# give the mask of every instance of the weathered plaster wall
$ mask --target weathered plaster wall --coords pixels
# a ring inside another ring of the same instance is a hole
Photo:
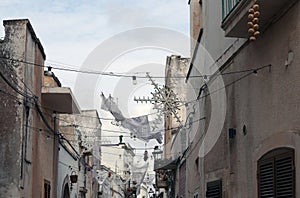
[[[1,151],[0,186],[0,197],[19,197],[21,192],[24,196],[29,195],[30,189],[28,188],[30,175],[31,147],[31,139],[28,133],[30,133],[30,129],[24,127],[25,111],[24,112],[25,106],[22,104],[18,104],[17,100],[24,103],[23,98],[14,91],[1,79],[1,90],[7,93],[1,93],[1,110],[0,123],[2,131],[0,138]],[[4,21],[5,31],[5,36],[4,40],[0,42],[0,51],[1,57],[6,57],[26,60],[30,57],[34,57],[34,52],[30,51],[26,53],[27,48],[30,48],[30,41],[27,42],[27,21],[20,20],[22,21]],[[2,74],[7,78],[12,85],[24,91],[25,90],[24,85],[21,81],[31,81],[32,77],[30,73],[30,69],[25,69],[25,65],[23,63],[11,61],[7,59],[1,59],[1,65],[0,69]],[[27,88],[32,89],[32,84],[29,84]],[[28,118],[28,124],[32,122],[31,118]],[[23,140],[27,138],[27,142],[23,141]],[[13,96],[9,96],[10,93]],[[28,136],[26,137],[26,132]],[[25,158],[27,159],[25,163]],[[26,149],[27,155],[25,152]]]
[[[245,79],[228,89],[228,102],[235,97],[235,102],[228,105],[227,121],[224,128],[224,133],[227,132],[229,127],[237,127],[237,135],[233,142],[228,146],[230,160],[231,184],[229,190],[229,196],[245,194],[249,197],[257,197],[256,183],[256,162],[263,154],[271,150],[275,147],[285,146],[295,148],[295,164],[296,170],[300,170],[299,157],[299,131],[300,127],[299,120],[300,113],[299,108],[300,95],[298,94],[300,85],[299,76],[300,71],[299,67],[300,61],[300,25],[299,21],[300,15],[300,3],[298,2],[284,17],[274,24],[255,42],[249,44],[234,60],[228,71],[238,69],[242,70],[265,65],[272,64],[271,70],[265,69],[258,72],[257,76],[253,75]],[[294,52],[294,59],[291,65],[287,67],[284,64],[290,50]],[[247,128],[247,134],[245,135],[241,132],[244,124]],[[281,138],[274,138],[281,133],[286,134]],[[286,137],[291,136],[292,141],[284,141]],[[300,193],[299,184],[297,186],[296,196]],[[299,174],[296,174],[296,184],[300,179]],[[235,78],[224,79],[228,82]],[[267,140],[270,140],[267,145]]]
[[[92,156],[86,156],[87,162],[92,168],[91,171],[87,169],[85,179],[86,177],[86,188],[88,189],[87,193],[87,197],[96,197],[98,190],[98,184],[95,180],[96,176],[96,170],[100,169],[101,158],[100,157],[101,148],[100,146],[101,134],[101,130],[102,124],[99,117],[97,110],[81,110],[81,114],[75,115],[75,121],[78,126],[77,130],[78,129],[82,135],[82,144],[83,148],[82,152],[92,151]],[[83,175],[84,168],[81,164],[82,169],[80,174]]]
[[[299,21],[300,15],[300,3],[298,2],[279,20],[273,24],[254,42],[247,44],[237,55],[228,66],[225,72],[244,70],[272,64],[271,71],[267,68],[259,71],[257,75],[251,75],[226,88],[227,98],[227,111],[226,118],[222,133],[214,147],[204,159],[202,163],[205,181],[199,181],[202,195],[200,197],[205,195],[205,183],[213,180],[222,178],[223,184],[223,195],[226,197],[257,197],[257,187],[256,172],[257,160],[264,154],[274,148],[282,146],[291,147],[295,149],[295,164],[296,170],[300,169],[299,158],[299,131],[300,127],[299,120],[300,113],[299,108],[300,97],[299,92],[300,82],[299,78],[300,68],[298,67],[300,63],[300,25]],[[220,41],[224,37],[207,29],[206,40],[207,47],[214,57],[219,57],[213,54],[220,54],[225,49]],[[223,76],[225,85],[241,77],[244,74],[237,74]],[[289,50],[294,53],[294,58],[291,64],[287,68],[285,65]],[[228,133],[228,128],[236,128],[237,133],[234,139],[229,140]],[[206,22],[212,26],[219,27],[217,22],[210,24],[211,21]],[[245,135],[242,130],[244,124],[247,128],[247,132]],[[300,175],[296,173],[296,183],[300,181]],[[296,196],[300,191],[300,186],[296,185]],[[210,112],[210,107],[207,105],[206,112]],[[196,178],[190,182],[197,183]],[[191,192],[196,188],[192,185]],[[232,55],[224,54],[224,56],[230,57]],[[206,125],[210,122],[206,119]],[[209,4],[208,7],[214,6]],[[218,13],[217,9],[214,13]]]
[[[191,56],[190,54],[191,58],[197,41],[200,29],[203,27],[202,16],[202,0],[190,0],[190,36],[191,44],[190,42],[191,48]]]
[[[2,130],[0,138],[1,149],[0,184],[0,197],[42,197],[44,189],[44,178],[50,181],[52,190],[51,195],[55,197],[54,191],[56,186],[55,181],[56,174],[53,168],[57,161],[55,158],[55,150],[57,147],[53,133],[48,130],[38,115],[33,104],[33,100],[18,94],[1,80],[0,87],[12,96],[1,94],[1,110],[0,123]],[[32,27],[29,21],[25,20],[14,20],[4,21],[5,31],[5,38],[0,44],[1,57],[19,60],[20,61],[14,61],[7,59],[1,59],[1,65],[0,69],[9,80],[11,84],[22,92],[29,96],[36,95],[42,106],[41,95],[41,88],[43,84],[43,68],[34,67],[32,63],[43,65],[45,58],[45,54],[43,48]],[[55,124],[52,119],[52,112],[44,110],[44,113],[47,120],[54,129]],[[26,113],[26,105],[30,111]],[[21,102],[19,105],[16,100]]]
[[[180,107],[176,110],[178,118],[181,120],[178,123],[174,115],[165,115],[165,126],[166,132],[165,130],[164,157],[167,159],[177,157],[186,149],[187,145],[188,138],[188,134],[182,130],[179,134],[177,128],[182,125],[185,125],[186,121],[186,106],[180,103]],[[188,97],[186,94],[187,86],[185,82],[185,77],[187,73],[189,64],[189,59],[180,57],[180,56],[173,55],[167,57],[166,66],[166,76],[167,74],[165,85],[170,88],[181,102],[188,102]]]
[[[78,169],[78,160],[76,160],[67,152],[65,148],[60,145],[59,148],[58,167],[57,189],[57,196],[58,198],[62,198],[64,194],[63,195],[65,185],[68,184],[70,194],[70,198],[74,198],[77,193],[77,183],[72,184],[70,180],[70,175],[74,174],[78,175],[79,170]]]

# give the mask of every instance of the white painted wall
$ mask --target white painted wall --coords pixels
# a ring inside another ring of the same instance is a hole
[[[77,161],[73,158],[70,155],[60,144],[59,147],[58,166],[57,191],[57,197],[59,198],[63,196],[64,181],[66,177],[69,177],[72,173],[72,171],[76,171],[75,172],[78,176],[78,161]],[[74,198],[77,196],[75,196],[77,192],[77,183],[76,183],[73,185],[71,185],[70,178],[69,181],[70,198]],[[72,186],[72,190],[71,191],[71,186]]]

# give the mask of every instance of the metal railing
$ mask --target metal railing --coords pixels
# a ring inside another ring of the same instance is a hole
[[[227,16],[239,2],[243,1],[241,0],[222,0],[222,17],[224,20]]]

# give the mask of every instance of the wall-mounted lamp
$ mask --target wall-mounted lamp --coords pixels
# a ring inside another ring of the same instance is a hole
[[[151,187],[149,191],[149,193],[148,191],[150,198],[152,198],[155,193]]]
[[[70,174],[70,179],[72,184],[75,183],[77,183],[78,177],[78,175],[76,175],[75,171],[72,171],[71,176]]]

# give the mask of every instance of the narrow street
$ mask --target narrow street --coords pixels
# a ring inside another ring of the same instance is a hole
[[[33,1],[3,0],[0,10],[0,17],[3,23],[0,41],[0,198],[211,198],[300,198],[300,78],[300,0],[183,0],[163,1],[155,0],[69,1],[50,0]]]

